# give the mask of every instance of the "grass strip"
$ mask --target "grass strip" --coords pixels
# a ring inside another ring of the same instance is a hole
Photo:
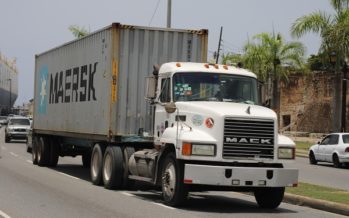
[[[338,189],[332,188],[306,183],[300,182],[297,187],[293,188],[286,188],[286,192],[292,194],[308,197],[338,203],[349,205],[349,192],[345,190]]]
[[[294,142],[296,143],[296,147],[297,151],[298,149],[300,150],[304,150],[308,151],[309,149],[314,143],[307,142],[303,142],[298,141]]]

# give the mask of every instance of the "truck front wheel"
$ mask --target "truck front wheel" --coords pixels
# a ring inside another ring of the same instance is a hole
[[[38,138],[37,145],[37,162],[39,166],[46,166],[49,164],[50,152],[50,146],[48,138],[44,136],[42,136]]]
[[[32,148],[32,163],[35,165],[37,165],[38,160],[37,155],[38,157],[37,148],[37,137],[33,137]]]
[[[274,209],[278,207],[282,201],[284,194],[285,188],[283,187],[275,187],[270,188],[261,188],[254,191],[255,198],[258,204],[261,208]]]
[[[105,146],[101,144],[95,144],[92,151],[91,158],[91,166],[90,168],[91,180],[94,185],[101,185],[102,183],[102,175],[103,157],[105,149]]]
[[[187,197],[188,193],[188,187],[183,183],[184,171],[184,165],[176,160],[174,153],[169,153],[164,160],[164,164],[162,168],[161,180],[162,184],[162,193],[165,204],[172,206],[178,206],[182,204]]]

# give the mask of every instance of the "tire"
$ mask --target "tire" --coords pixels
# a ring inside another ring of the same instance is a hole
[[[32,162],[35,166],[36,165],[38,164],[38,160],[37,145],[37,138],[35,137],[33,137],[32,148]]]
[[[339,162],[339,159],[337,154],[334,154],[333,157],[333,163],[334,167],[339,168],[341,168],[342,167],[342,163]]]
[[[285,188],[283,187],[279,187],[273,188],[275,187],[271,188],[261,188],[254,191],[254,195],[259,207],[264,208],[270,209],[274,209],[278,207],[282,201],[284,194]]]
[[[5,135],[5,143],[10,143],[11,140],[10,137],[9,137]]]
[[[165,204],[172,206],[179,206],[184,203],[188,195],[188,187],[183,183],[184,171],[184,165],[176,160],[175,154],[171,152],[165,158],[164,163],[162,168],[161,177],[162,193]]]
[[[58,163],[59,157],[59,146],[60,146],[58,142],[58,138],[54,137],[50,137],[49,141],[50,151],[48,165],[51,167],[56,167]]]
[[[313,152],[311,151],[309,154],[309,163],[312,165],[316,165],[317,163],[317,161]]]
[[[82,164],[84,168],[86,168],[90,167],[91,163],[91,151],[89,150],[87,151],[83,154],[82,155]]]
[[[129,174],[130,176],[129,170],[129,166],[128,168],[129,163],[129,159],[135,151],[134,147],[126,147],[123,149],[124,163],[124,167],[123,184],[123,188],[128,189],[132,189],[134,187],[135,181],[128,178]]]
[[[105,150],[105,146],[102,144],[95,144],[92,151],[91,158],[90,172],[91,180],[94,185],[101,185],[103,181],[102,178],[102,171],[103,161],[103,157]]]
[[[49,141],[47,137],[42,136],[40,137],[39,138],[37,144],[37,162],[39,166],[48,166],[49,162],[50,154],[50,145]]]
[[[119,189],[122,187],[124,174],[124,162],[122,150],[120,147],[116,146],[108,146],[105,152],[103,160],[103,179],[104,187],[107,189]]]

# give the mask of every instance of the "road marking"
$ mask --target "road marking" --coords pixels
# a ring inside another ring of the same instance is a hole
[[[121,192],[121,194],[132,197],[136,196],[132,194],[127,192]]]
[[[30,160],[27,160],[25,161],[31,164],[34,163]]]
[[[160,203],[157,203],[153,202],[153,204],[163,207],[168,209],[172,209],[173,210],[177,208],[170,207]]]
[[[70,178],[72,178],[76,180],[81,180],[79,178],[72,176],[61,172],[57,172],[60,174],[66,176]]]
[[[16,157],[20,156],[12,152],[10,152],[11,155],[15,157]]]
[[[2,211],[0,209],[0,216],[4,218],[11,218],[11,217]]]

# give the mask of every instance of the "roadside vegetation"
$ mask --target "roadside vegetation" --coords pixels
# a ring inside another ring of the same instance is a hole
[[[286,192],[288,193],[312,198],[322,200],[338,203],[345,204],[349,206],[349,192],[345,190],[337,189],[316,185],[300,182],[297,188],[286,188]]]
[[[296,144],[296,149],[297,151],[301,150],[302,151],[307,151],[308,153],[309,148],[314,144],[316,143],[307,142],[303,142],[297,141],[295,142]]]

